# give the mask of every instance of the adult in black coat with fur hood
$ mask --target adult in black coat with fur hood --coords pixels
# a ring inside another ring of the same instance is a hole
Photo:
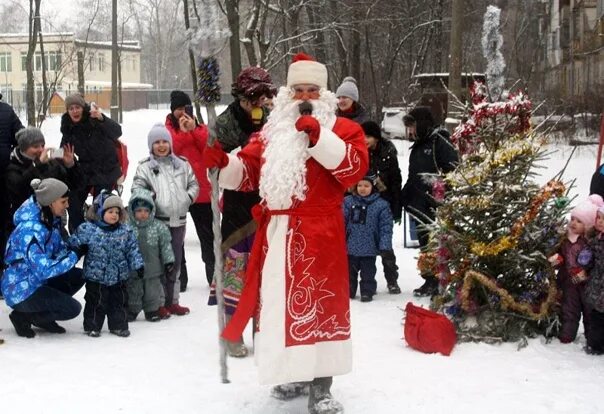
[[[435,122],[429,107],[418,106],[411,110],[403,119],[410,139],[414,142],[410,149],[408,177],[402,191],[402,204],[408,212],[423,222],[434,221],[437,204],[432,196],[432,183],[426,180],[426,174],[443,174],[452,171],[455,167],[459,160],[457,152],[449,140],[449,133],[438,126]],[[438,292],[438,280],[432,275],[421,274],[426,282],[419,288],[414,290],[414,294],[418,296],[430,296]],[[428,231],[422,228],[421,224],[417,223],[420,248],[424,249],[428,243]]]
[[[122,174],[116,150],[116,142],[122,134],[121,125],[107,117],[95,106],[91,108],[80,94],[72,94],[65,99],[66,111],[61,120],[62,147],[68,144],[72,145],[77,156],[82,174],[83,186],[77,189],[70,189],[69,226],[70,230],[75,229],[84,219],[82,208],[89,193],[98,194],[104,189],[110,191],[114,189],[118,179]]]
[[[380,126],[376,123],[372,121],[365,121],[361,126],[365,134],[365,138],[369,154],[370,170],[376,173],[378,177],[378,182],[376,188],[380,192],[380,196],[388,202],[391,210],[394,221],[400,223],[402,215],[401,192],[402,181],[401,172],[399,167],[396,148],[392,142],[382,138]],[[392,249],[385,251],[380,251],[381,260],[384,268],[384,275],[386,279],[389,293],[393,294],[397,294],[401,292],[397,282],[398,276],[398,268],[394,251]]]

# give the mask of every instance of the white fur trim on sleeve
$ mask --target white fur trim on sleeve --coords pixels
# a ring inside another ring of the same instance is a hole
[[[315,145],[308,150],[311,156],[327,169],[335,169],[344,160],[346,153],[346,145],[343,140],[338,137],[334,132],[327,128],[321,127],[319,139]]]
[[[225,189],[234,190],[238,189],[243,179],[244,172],[244,168],[243,163],[236,155],[227,154],[229,158],[229,162],[227,166],[221,169],[219,175],[219,186]]]

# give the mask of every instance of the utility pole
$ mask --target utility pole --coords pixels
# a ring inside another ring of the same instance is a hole
[[[119,118],[118,95],[118,62],[119,58],[118,49],[118,39],[117,28],[118,24],[117,19],[117,0],[112,0],[112,51],[111,74],[111,104],[110,113],[111,119],[117,122],[121,121]]]
[[[453,94],[459,98],[461,97],[462,87],[462,75],[461,71],[462,61],[462,38],[463,24],[462,20],[463,16],[463,0],[452,0],[450,41],[449,72],[448,88]],[[448,101],[447,114],[451,113],[452,109],[452,97],[449,96]]]

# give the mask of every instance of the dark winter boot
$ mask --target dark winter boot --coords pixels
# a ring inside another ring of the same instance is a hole
[[[400,294],[401,292],[401,290],[396,281],[392,284],[388,284],[387,289],[388,287],[388,293],[391,294]]]
[[[129,322],[133,322],[137,319],[138,313],[130,312],[128,312],[127,317],[127,321]]]
[[[110,333],[120,337],[129,337],[130,335],[130,331],[127,329],[121,329],[117,330],[110,330]]]
[[[344,412],[343,404],[335,400],[331,394],[330,389],[333,381],[333,377],[323,377],[321,378],[315,378],[310,385],[308,406],[309,414],[339,414]]]
[[[310,382],[293,382],[291,383],[281,384],[276,386],[272,388],[271,393],[271,397],[284,401],[291,400],[300,396],[309,395]]]
[[[33,325],[46,331],[51,333],[62,334],[66,333],[66,330],[55,322],[56,321],[44,322],[35,322],[34,320]]]
[[[414,296],[419,297],[430,297],[438,294],[438,280],[433,276],[426,277],[423,285],[413,291]]]
[[[145,318],[147,321],[154,322],[160,321],[162,319],[159,313],[159,311],[151,311],[149,312],[145,312]]]
[[[31,329],[31,321],[28,314],[26,313],[16,311],[12,311],[9,317],[18,335],[22,337],[31,338],[35,337],[36,333]]]

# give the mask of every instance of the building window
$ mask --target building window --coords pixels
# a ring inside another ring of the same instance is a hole
[[[2,91],[3,97],[6,102],[11,103],[13,102],[13,89],[11,84],[3,84],[5,85],[0,85],[0,91]]]
[[[1,53],[0,54],[0,72],[12,72],[12,64],[11,53],[9,52],[3,52]]]
[[[104,72],[105,70],[105,56],[103,53],[99,53],[98,56],[98,69],[100,72]]]
[[[58,71],[61,69],[62,59],[62,53],[59,51],[51,51],[46,54],[45,57],[46,58],[48,62],[47,66],[49,70],[54,71]]]
[[[91,71],[95,71],[95,57],[94,53],[90,53],[89,58],[89,70]]]
[[[21,52],[21,68],[24,73],[27,69],[27,64],[26,66],[27,60],[27,53],[25,52]]]

